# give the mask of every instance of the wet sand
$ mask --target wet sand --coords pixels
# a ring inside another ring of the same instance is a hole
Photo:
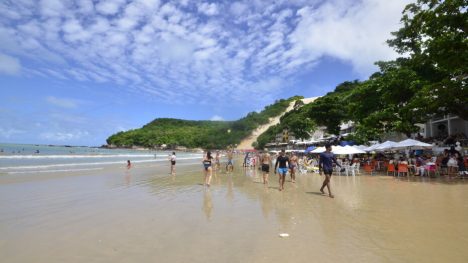
[[[311,262],[466,262],[468,258],[468,181],[436,179],[422,181],[418,177],[410,179],[381,176],[332,176],[332,185],[335,196],[334,200],[318,193],[323,178],[316,174],[299,175],[296,184],[287,181],[284,192],[278,191],[277,176],[270,176],[270,187],[264,188],[259,171],[237,168],[234,174],[221,173],[214,177],[210,188],[206,189],[201,185],[203,178],[201,164],[178,164],[176,176],[168,175],[169,166],[151,165],[135,167],[128,172],[124,168],[115,167],[81,173],[41,175],[0,175],[0,262]],[[279,233],[288,233],[290,237],[280,238]]]

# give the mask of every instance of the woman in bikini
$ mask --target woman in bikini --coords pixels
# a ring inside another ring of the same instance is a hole
[[[204,158],[203,163],[205,175],[205,179],[204,186],[208,186],[209,188],[210,184],[212,175],[212,160],[213,158],[210,151],[208,151]]]

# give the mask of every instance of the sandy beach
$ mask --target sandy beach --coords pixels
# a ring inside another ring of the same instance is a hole
[[[397,178],[381,176],[333,176],[332,184],[336,197],[332,199],[317,193],[323,178],[316,174],[299,175],[296,184],[287,181],[284,193],[277,190],[278,182],[272,173],[270,187],[263,187],[259,171],[243,169],[237,166],[233,174],[218,173],[213,179],[211,188],[206,189],[201,185],[203,178],[201,163],[193,161],[178,164],[176,176],[170,176],[168,163],[138,165],[128,171],[122,166],[113,166],[100,170],[69,173],[0,175],[0,254],[3,262],[271,262],[465,262],[468,257],[468,204],[465,199],[468,185],[465,181],[439,179],[422,181],[418,178]],[[279,237],[279,233],[288,233],[289,237]]]

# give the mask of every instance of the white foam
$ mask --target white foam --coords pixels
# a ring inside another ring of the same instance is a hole
[[[70,169],[52,170],[42,170],[24,171],[17,171],[7,172],[7,174],[17,174],[36,173],[47,173],[66,172],[73,172],[86,171],[101,170],[104,168],[85,168],[81,169]]]
[[[126,165],[126,162],[120,161],[110,161],[108,162],[102,162],[82,163],[78,163],[56,164],[41,165],[25,166],[16,166],[4,167],[0,167],[0,170],[4,170],[23,169],[27,170],[32,169],[43,169],[59,167],[63,167],[84,166],[96,166],[103,165],[101,166],[108,165],[117,164]],[[166,159],[151,159],[147,160],[131,160],[132,163],[140,163],[161,162],[168,162],[168,160]],[[187,160],[200,159],[197,157],[188,157],[184,158],[179,158],[176,160]]]
[[[123,157],[128,158],[126,157],[138,158],[153,157],[154,159],[154,155],[148,154],[122,154],[114,155],[98,154],[95,154],[91,155],[10,155],[0,156],[0,159],[62,159],[95,158],[116,158]]]

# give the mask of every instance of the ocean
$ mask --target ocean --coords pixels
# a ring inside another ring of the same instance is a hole
[[[170,151],[141,150],[125,149],[107,149],[91,147],[61,146],[24,144],[10,144],[0,143],[0,174],[42,173],[59,172],[67,172],[93,170],[98,170],[110,165],[119,165],[126,166],[127,159],[134,163],[154,163],[167,162]],[[201,159],[202,153],[193,153],[177,152],[177,161]]]

